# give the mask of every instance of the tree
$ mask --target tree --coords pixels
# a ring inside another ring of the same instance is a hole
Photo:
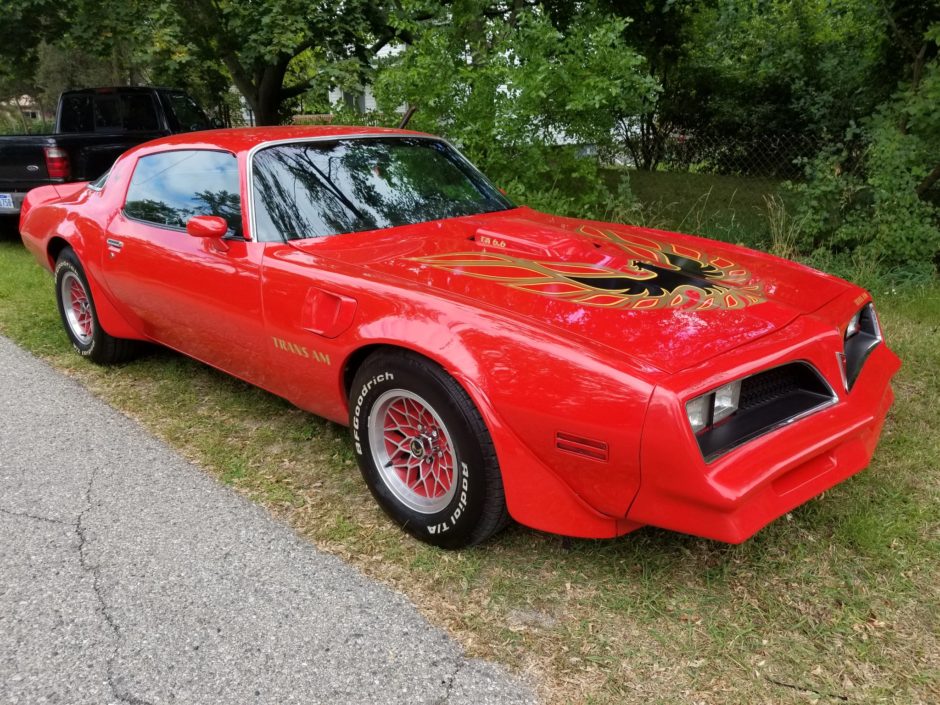
[[[638,114],[655,90],[655,83],[641,71],[642,58],[623,41],[624,19],[611,18],[585,6],[571,16],[563,32],[541,8],[522,3],[492,3],[481,0],[457,0],[447,5],[437,4],[436,14],[425,19],[430,3],[404,2],[403,9],[411,19],[401,26],[414,40],[395,60],[378,72],[375,91],[381,106],[388,112],[404,104],[420,106],[413,122],[419,128],[448,135],[474,161],[511,191],[534,205],[551,205],[556,211],[593,212],[601,216],[611,197],[600,175],[598,159],[582,158],[585,147],[609,148],[617,114]]]
[[[314,56],[314,65],[357,60],[356,69],[367,70],[376,51],[398,35],[390,20],[388,3],[365,0],[348,0],[342,3],[304,0],[266,0],[262,2],[242,2],[238,0],[165,0],[166,4],[182,19],[182,37],[205,54],[219,57],[235,84],[254,112],[258,125],[277,124],[282,118],[281,107],[285,101],[303,94],[310,89],[312,76],[304,76],[289,84],[285,80],[292,62],[305,54]]]
[[[622,112],[616,115],[617,134],[636,167],[648,170],[655,169],[663,157],[667,139],[679,127],[694,121],[689,119],[695,105],[694,88],[690,86],[688,56],[694,49],[695,15],[712,4],[710,0],[597,0],[598,11],[628,20],[623,25],[623,40],[645,59],[645,71],[658,84],[659,90],[649,96],[640,111]]]
[[[901,78],[894,92],[868,117],[849,130],[841,143],[829,147],[807,165],[808,182],[795,186],[806,225],[804,248],[856,255],[890,268],[900,268],[907,272],[933,272],[940,252],[940,167],[940,111],[936,110],[940,100],[940,22],[928,29],[919,41],[908,43],[907,51],[898,51],[889,61]],[[891,34],[901,30],[900,16],[895,16]]]
[[[304,0],[265,0],[250,2],[231,0],[4,0],[4,22],[0,27],[0,63],[9,75],[23,77],[35,75],[38,47],[42,41],[68,48],[79,47],[100,57],[108,57],[123,73],[120,83],[139,83],[151,77],[168,77],[197,87],[202,84],[212,86],[210,92],[219,97],[224,89],[220,84],[230,79],[247,100],[259,124],[276,124],[281,120],[283,103],[309,90],[316,75],[301,73],[290,83],[285,82],[291,67],[302,56],[304,65],[331,74],[337,68],[366,75],[377,50],[400,35],[389,14],[394,3],[371,0],[347,0],[342,3]]]
[[[3,20],[0,24],[0,102],[17,102],[22,95],[34,96],[39,93],[34,76],[38,65],[38,51],[42,36],[60,30],[64,22],[61,7],[53,0],[0,0],[0,16]],[[15,115],[5,115],[20,121],[22,131],[28,131],[29,127],[19,110],[15,110]]]
[[[48,36],[61,35],[66,26],[66,6],[56,0],[0,0],[0,73],[7,80],[28,81],[34,74],[38,61],[38,48],[43,39]]]

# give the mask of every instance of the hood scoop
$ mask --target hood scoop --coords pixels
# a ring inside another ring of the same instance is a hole
[[[602,243],[588,241],[565,230],[549,226],[533,229],[530,223],[520,225],[514,229],[511,220],[507,219],[500,228],[480,227],[467,239],[489,252],[502,253],[512,256],[558,261],[575,261],[600,264],[610,259],[609,254],[605,257]]]

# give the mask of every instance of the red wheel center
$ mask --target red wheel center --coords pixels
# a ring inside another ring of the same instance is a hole
[[[89,300],[85,291],[80,283],[73,280],[70,289],[70,301],[72,310],[75,315],[76,320],[85,335],[91,335],[92,331],[92,320]]]
[[[384,423],[384,441],[391,466],[402,482],[419,497],[435,499],[447,494],[453,482],[454,470],[453,453],[447,438],[435,416],[423,405],[413,399],[399,398],[387,407]]]

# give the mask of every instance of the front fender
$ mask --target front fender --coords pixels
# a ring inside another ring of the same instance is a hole
[[[613,537],[638,526],[624,519],[640,483],[639,459],[641,426],[653,385],[590,352],[579,350],[549,333],[519,326],[500,317],[468,307],[455,316],[416,305],[364,325],[358,330],[359,350],[367,346],[384,345],[407,349],[438,363],[463,387],[480,412],[497,448],[509,510],[514,519],[530,527],[574,536]],[[560,438],[579,440],[563,443]]]
[[[360,269],[297,250],[289,245],[271,245],[266,252],[263,277],[265,316],[270,335],[289,338],[300,355],[284,356],[277,389],[298,406],[341,423],[348,423],[347,381],[371,349],[383,345],[409,350],[436,362],[458,382],[476,404],[496,444],[510,513],[517,521],[536,528],[579,536],[612,536],[636,526],[623,520],[640,484],[640,438],[643,419],[652,390],[649,370],[600,346],[589,348],[539,324],[478,306],[472,301],[404,286],[397,280],[363,275]],[[305,320],[310,289],[328,291],[356,302],[355,316],[349,327],[332,339],[316,333],[319,328]],[[312,367],[304,352],[327,363]],[[295,371],[301,371],[309,383],[297,385]]]

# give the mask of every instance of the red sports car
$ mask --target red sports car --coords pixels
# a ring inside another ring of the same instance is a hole
[[[870,460],[893,396],[889,381],[901,363],[885,345],[870,294],[849,283],[791,262],[728,244],[650,229],[553,216],[515,205],[446,142],[429,135],[398,130],[318,127],[221,130],[168,137],[128,151],[95,183],[43,187],[30,192],[22,209],[21,230],[26,247],[55,275],[56,296],[66,332],[79,353],[98,363],[116,363],[132,354],[138,340],[160,343],[261,387],[314,413],[349,426],[363,477],[383,510],[423,541],[452,548],[481,542],[513,519],[536,529],[583,537],[612,537],[649,525],[739,543],[774,519],[862,469]]]

